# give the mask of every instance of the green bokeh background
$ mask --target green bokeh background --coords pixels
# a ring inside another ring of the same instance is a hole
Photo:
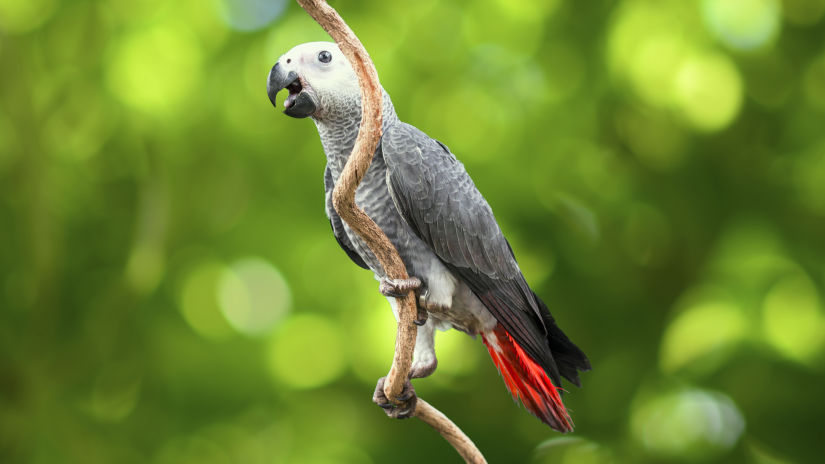
[[[563,438],[513,404],[480,342],[454,331],[436,336],[440,365],[433,377],[415,382],[418,392],[457,422],[493,463],[813,463],[825,456],[825,292],[825,0],[420,1],[416,2],[333,2],[364,42],[401,117],[446,143],[462,160],[495,211],[532,287],[544,298],[566,332],[588,353],[594,368],[565,398],[578,429]],[[270,106],[264,80],[278,56],[298,43],[327,38],[300,8],[283,0],[71,0],[0,0],[0,460],[4,463],[366,463],[458,462],[458,457],[443,440],[419,421],[390,421],[370,400],[375,380],[389,369],[395,322],[370,273],[356,268],[336,246],[323,212],[323,154],[312,122],[287,118]]]

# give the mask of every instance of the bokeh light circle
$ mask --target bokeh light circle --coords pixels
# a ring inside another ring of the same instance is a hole
[[[763,302],[763,327],[767,341],[782,354],[792,360],[803,362],[814,361],[825,344],[825,315],[822,311],[817,291],[812,282],[800,270],[793,274],[784,278],[771,287]]]
[[[531,462],[534,464],[606,464],[615,462],[609,450],[595,441],[588,440],[581,437],[567,436],[557,436],[547,440],[537,446],[535,452],[535,457]]]
[[[232,327],[239,332],[246,335],[259,335],[267,332],[290,311],[291,295],[288,285],[278,270],[262,258],[246,258],[235,262],[221,274],[218,289],[218,301],[221,312]]]
[[[748,330],[748,320],[740,309],[734,305],[724,301],[714,301],[695,305],[682,312],[667,328],[664,335],[660,355],[660,366],[667,372],[673,372],[697,360],[702,360],[704,366],[714,367],[708,361],[709,357],[719,358],[731,354],[729,349],[744,339]]]
[[[779,0],[703,0],[702,5],[702,12],[706,25],[713,34],[729,47],[739,50],[751,50],[759,48],[773,41],[778,34],[781,23],[781,6]]]
[[[296,389],[315,388],[332,382],[342,374],[346,366],[346,354],[344,342],[339,327],[326,317],[314,314],[298,314],[290,317],[281,324],[278,331],[272,338],[267,349],[268,357],[268,366],[271,374],[277,383]]]
[[[677,457],[681,459],[701,460],[731,449],[741,437],[745,427],[744,417],[734,402],[727,396],[717,392],[695,389],[684,389],[677,391],[668,392],[638,401],[631,413],[631,427],[634,438],[652,454],[664,457]]]
[[[106,81],[111,92],[127,105],[150,114],[159,115],[166,115],[179,110],[184,102],[199,90],[198,82],[204,77],[200,75],[202,57],[200,48],[193,34],[189,32],[184,24],[164,24],[137,30],[120,37],[110,48],[106,70]]]
[[[220,15],[227,25],[236,30],[247,32],[261,29],[265,27],[279,16],[285,10],[286,0],[215,0]]]
[[[227,270],[223,264],[215,262],[208,262],[200,265],[187,274],[180,289],[178,298],[180,310],[184,318],[193,330],[203,337],[214,340],[224,339],[233,335],[233,331],[222,314],[218,305],[217,296],[217,287],[221,277]]]
[[[742,104],[743,84],[738,70],[727,56],[716,53],[703,53],[691,56],[681,64],[676,77],[675,99],[678,106],[688,123],[696,129],[704,131],[715,131],[723,129],[731,123],[739,113]]]

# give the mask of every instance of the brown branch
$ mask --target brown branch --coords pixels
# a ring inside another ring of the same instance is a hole
[[[362,119],[355,145],[333,192],[333,206],[343,220],[365,240],[390,279],[408,279],[406,268],[397,251],[382,230],[355,204],[355,192],[371,162],[382,134],[382,107],[383,95],[375,67],[361,42],[336,11],[323,0],[297,0],[301,7],[309,13],[330,35],[350,62],[359,79],[362,105]],[[396,344],[392,366],[385,382],[385,395],[392,401],[396,402],[409,376],[417,332],[414,322],[417,314],[415,294],[411,291],[406,297],[398,299],[399,308]],[[468,463],[487,463],[472,441],[448,418],[419,397],[414,415],[437,430]]]
[[[422,399],[418,398],[416,404],[415,416],[436,430],[448,441],[467,463],[476,464],[486,464],[487,462],[483,456],[468,436],[444,414]]]

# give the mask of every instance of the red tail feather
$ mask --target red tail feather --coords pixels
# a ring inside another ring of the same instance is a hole
[[[515,399],[519,399],[530,412],[552,428],[563,433],[573,431],[572,422],[558,393],[561,388],[554,386],[542,367],[537,363],[519,346],[502,325],[498,324],[494,330],[482,334],[482,338],[509,391]]]

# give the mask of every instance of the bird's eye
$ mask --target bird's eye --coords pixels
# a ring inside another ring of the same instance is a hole
[[[328,51],[322,51],[318,53],[318,60],[323,63],[328,63],[331,61],[332,57],[331,53]]]

